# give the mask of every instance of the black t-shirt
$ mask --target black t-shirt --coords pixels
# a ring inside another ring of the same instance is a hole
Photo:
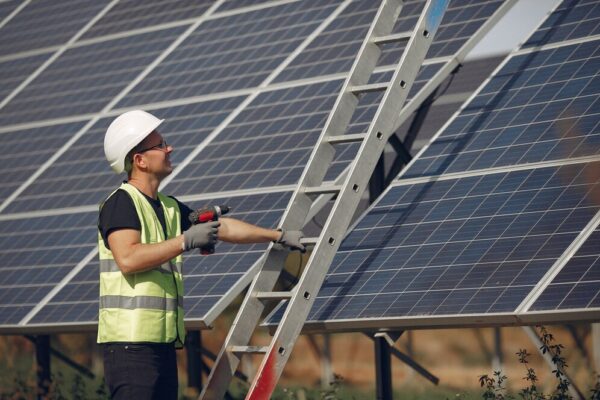
[[[122,189],[118,189],[114,194],[107,199],[100,211],[98,223],[98,228],[103,238],[106,247],[109,248],[107,237],[111,232],[121,229],[132,229],[141,231],[141,222],[137,214],[133,201],[128,193]],[[140,193],[147,199],[154,210],[161,224],[166,238],[166,225],[164,213],[160,201]],[[181,226],[182,232],[188,229],[191,225],[189,219],[189,215],[192,211],[189,207],[179,201],[171,196],[179,205],[181,216]]]

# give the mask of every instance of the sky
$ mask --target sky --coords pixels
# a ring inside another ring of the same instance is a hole
[[[515,48],[529,36],[537,27],[549,12],[551,12],[555,6],[561,0],[519,0],[504,17],[470,53],[466,59],[474,59],[508,53]]]

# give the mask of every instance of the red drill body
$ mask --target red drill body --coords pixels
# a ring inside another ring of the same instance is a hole
[[[227,206],[210,206],[208,207],[199,209],[193,212],[189,216],[189,221],[193,224],[205,223],[211,221],[218,221],[219,217],[229,212],[230,208]],[[214,254],[214,246],[208,246],[200,249],[202,255]]]

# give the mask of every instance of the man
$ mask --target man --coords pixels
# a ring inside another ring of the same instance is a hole
[[[163,121],[144,111],[134,110],[122,114],[111,123],[105,135],[104,148],[106,157],[115,173],[127,171],[128,179],[104,201],[99,211],[100,299],[98,342],[103,344],[105,379],[113,399],[176,399],[178,382],[175,349],[183,346],[185,337],[182,302],[183,295],[182,252],[213,246],[217,239],[234,243],[257,243],[274,241],[294,250],[305,251],[300,241],[302,233],[298,231],[282,231],[263,228],[230,218],[222,218],[218,221],[192,225],[189,219],[190,209],[172,197],[165,196],[158,191],[159,185],[173,170],[170,157],[174,147],[168,145],[156,129]]]

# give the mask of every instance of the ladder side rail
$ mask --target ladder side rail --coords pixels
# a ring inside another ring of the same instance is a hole
[[[402,4],[401,0],[383,0],[355,61],[324,127],[298,185],[282,218],[281,226],[285,229],[301,229],[312,205],[311,199],[300,190],[310,184],[317,185],[322,181],[334,156],[334,147],[323,140],[329,133],[343,134],[358,103],[358,99],[349,89],[354,85],[366,83],[375,67],[380,54],[380,48],[371,42],[372,35],[386,35],[392,30]],[[277,282],[287,253],[273,249],[271,245],[249,288],[246,296],[231,327],[207,381],[201,398],[219,398],[223,396],[241,360],[241,354],[230,351],[233,346],[249,342],[264,310],[264,303],[252,294],[271,291]]]
[[[305,321],[324,278],[350,223],[353,214],[347,210],[355,210],[373,168],[378,158],[373,156],[382,152],[388,137],[392,134],[397,116],[397,110],[401,109],[428,50],[430,43],[440,23],[449,0],[429,0],[415,28],[415,33],[408,44],[370,127],[366,140],[362,143],[358,157],[352,165],[341,190],[313,251],[312,255],[296,288],[296,295],[291,299],[277,328],[266,357],[263,360],[246,399],[258,399],[267,398],[273,390]],[[422,35],[427,30],[428,36]],[[402,89],[396,90],[399,85]]]
[[[364,40],[333,107],[324,126],[301,177],[296,191],[290,202],[291,206],[301,187],[318,186],[323,180],[328,167],[332,161],[335,153],[333,146],[324,139],[328,136],[336,136],[344,134],[350,122],[352,115],[358,104],[358,97],[352,92],[351,87],[366,84],[375,68],[381,52],[381,48],[372,41],[374,37],[388,34],[393,28],[402,7],[402,0],[383,0],[378,10],[374,20]],[[282,228],[287,229],[299,229],[303,227],[304,219],[288,221],[286,212],[282,218]],[[296,222],[288,226],[284,224],[292,222]]]

